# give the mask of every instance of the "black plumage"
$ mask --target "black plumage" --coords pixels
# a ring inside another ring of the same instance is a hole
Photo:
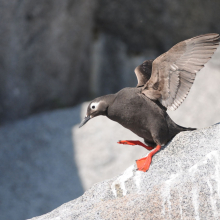
[[[156,147],[148,156],[137,161],[138,170],[144,171],[148,170],[151,162],[151,158],[157,151],[177,134],[182,131],[195,130],[192,128],[185,128],[178,125],[172,121],[166,112],[166,108],[173,110],[177,109],[187,96],[197,73],[211,57],[218,46],[219,42],[219,34],[206,34],[186,40],[177,44],[167,52],[161,55],[153,61],[146,61],[134,70],[138,80],[137,88],[124,88],[117,93],[104,96],[94,99],[89,105],[87,111],[87,115],[80,125],[81,128],[87,121],[96,116],[101,115],[105,115],[110,119],[119,123],[139,136],[143,138],[147,146],[138,141],[119,141],[120,144],[140,145],[150,150]]]

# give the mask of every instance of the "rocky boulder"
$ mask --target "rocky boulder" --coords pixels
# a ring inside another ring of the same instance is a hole
[[[152,164],[148,172],[145,173],[135,170],[135,164],[126,169],[123,174],[111,179],[96,184],[77,199],[64,204],[50,213],[39,217],[33,218],[33,220],[78,219],[219,219],[220,201],[220,140],[220,124],[216,124],[211,127],[189,132],[189,131],[180,133],[158,153],[154,156]]]

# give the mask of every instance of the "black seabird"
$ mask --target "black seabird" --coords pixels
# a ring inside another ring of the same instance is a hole
[[[219,45],[219,34],[212,33],[198,36],[181,42],[172,47],[171,49],[154,60],[147,61],[135,68],[138,83],[136,88],[125,88],[114,94],[106,95],[95,99],[89,104],[86,116],[80,125],[80,127],[93,118],[99,115],[105,115],[110,119],[119,123],[139,136],[143,138],[146,145],[138,141],[119,141],[118,144],[140,145],[151,151],[147,156],[136,161],[138,170],[146,172],[150,166],[152,156],[161,149],[161,146],[165,144],[181,131],[194,130],[193,128],[189,128],[181,127],[171,120],[166,111],[167,109],[176,110],[186,98],[194,81],[197,72],[201,70],[206,62],[209,60]]]

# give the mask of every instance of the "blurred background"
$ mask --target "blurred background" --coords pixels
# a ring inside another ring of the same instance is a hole
[[[49,212],[62,204],[78,197],[87,189],[97,182],[118,175],[135,160],[147,153],[142,147],[118,145],[115,143],[121,139],[140,139],[119,125],[101,116],[94,119],[79,130],[78,125],[85,113],[88,101],[98,96],[116,92],[124,87],[135,86],[137,82],[133,69],[147,59],[154,59],[180,41],[202,34],[213,32],[220,33],[220,2],[216,0],[209,1],[201,0],[172,1],[168,0],[141,0],[137,1],[127,0],[62,0],[14,1],[0,0],[0,158],[0,219],[26,219]],[[220,47],[213,57],[198,74],[193,87],[188,97],[177,111],[169,113],[172,119],[180,125],[200,128],[208,126],[220,121]]]

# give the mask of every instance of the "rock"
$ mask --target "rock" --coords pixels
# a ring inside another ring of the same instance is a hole
[[[189,132],[189,131],[180,133],[157,154],[153,158],[152,164],[148,172],[144,173],[136,170],[134,164],[126,169],[125,172],[117,177],[96,184],[83,195],[77,199],[64,204],[48,214],[39,217],[33,218],[33,220],[78,219],[172,219],[220,219],[219,211],[220,207],[220,148],[220,123],[207,128],[198,130]]]
[[[0,55],[0,80],[1,84],[0,91],[0,122],[4,122],[10,120],[19,118],[44,110],[77,104],[89,96],[89,72],[91,63],[90,58],[90,53],[92,42],[93,15],[96,7],[96,1],[84,0],[77,2],[71,0],[24,1],[15,0],[13,1],[1,0],[1,17],[0,28],[1,32],[0,43],[1,50]]]
[[[134,52],[139,53],[144,51],[149,48],[158,50],[160,52],[164,52],[178,42],[194,36],[206,33],[215,32],[220,33],[220,28],[217,21],[220,21],[220,16],[217,9],[220,7],[220,3],[216,1],[211,3],[205,0],[199,1],[196,0],[188,1],[175,2],[167,0],[163,1],[163,0],[156,1],[152,0],[147,1],[143,0],[138,1],[138,2],[130,0],[99,0],[96,16],[96,26],[99,31],[110,34],[120,39],[128,45],[128,50]]]

